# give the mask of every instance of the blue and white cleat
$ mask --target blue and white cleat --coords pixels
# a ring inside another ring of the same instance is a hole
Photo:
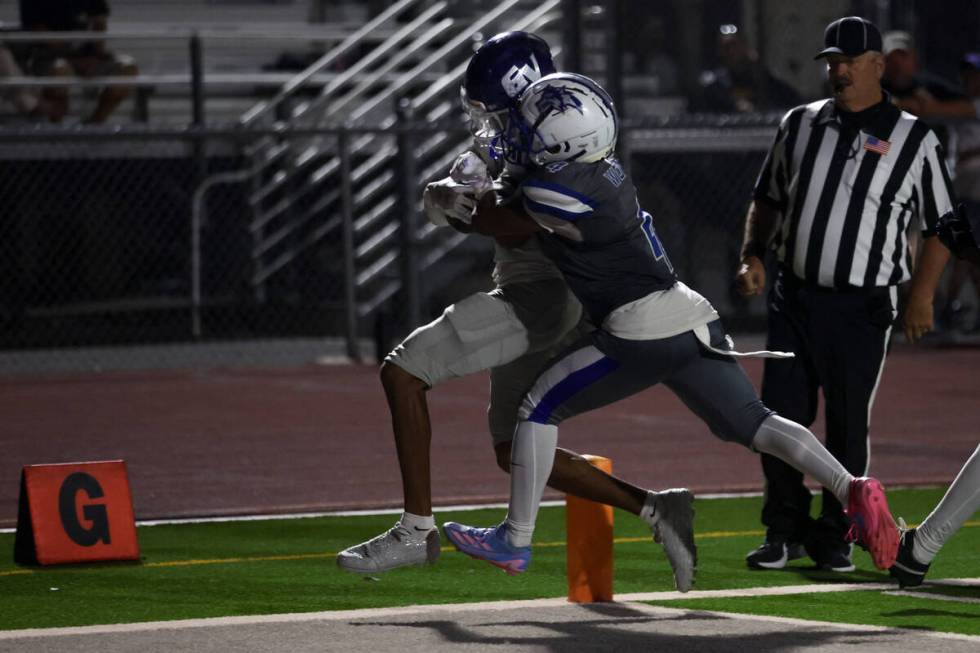
[[[526,571],[531,559],[531,547],[513,547],[506,540],[506,523],[496,527],[486,528],[471,527],[453,522],[447,522],[443,524],[444,534],[457,549],[473,558],[483,560],[502,569],[509,575],[515,575]]]

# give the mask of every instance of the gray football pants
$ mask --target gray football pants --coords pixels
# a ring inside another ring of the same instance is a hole
[[[476,293],[447,308],[439,318],[415,330],[384,359],[398,366],[431,387],[449,379],[489,370],[491,378],[490,404],[488,410],[489,429],[495,445],[512,439],[522,399],[541,371],[554,356],[590,329],[581,319],[581,305],[570,293],[563,279],[554,278],[508,285],[486,293]]]
[[[618,401],[662,382],[677,395],[691,411],[703,420],[718,438],[750,446],[760,424],[773,412],[763,405],[744,371],[734,358],[708,351],[690,331],[668,338],[653,340],[626,340],[598,330],[582,338],[560,356],[537,380],[521,406],[520,419],[545,424],[557,424],[568,418]],[[715,320],[709,326],[712,347],[726,348],[721,321]]]

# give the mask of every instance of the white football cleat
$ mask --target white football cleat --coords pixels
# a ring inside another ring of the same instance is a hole
[[[651,528],[654,540],[662,545],[674,575],[676,589],[681,592],[688,592],[692,587],[696,576],[697,554],[693,531],[694,510],[693,505],[694,496],[688,489],[672,489],[656,493],[654,519]]]
[[[438,529],[432,528],[423,538],[412,538],[410,532],[399,522],[387,531],[367,541],[344,550],[337,554],[337,566],[347,571],[359,573],[379,573],[406,566],[434,564],[440,555],[440,541]]]

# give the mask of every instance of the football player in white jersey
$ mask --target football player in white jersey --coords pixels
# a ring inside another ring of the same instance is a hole
[[[439,553],[439,536],[431,509],[430,456],[431,430],[425,392],[445,380],[490,369],[491,395],[488,419],[498,466],[510,471],[510,446],[522,397],[550,357],[589,328],[581,322],[581,308],[555,266],[541,251],[536,237],[497,241],[493,279],[497,288],[487,293],[476,293],[447,308],[440,318],[415,330],[385,358],[380,377],[388,400],[403,483],[404,513],[394,526],[378,536],[338,553],[338,566],[351,572],[374,573],[408,565],[434,563]],[[521,92],[531,83],[555,70],[548,45],[539,37],[522,32],[507,32],[491,38],[474,54],[468,66],[461,91],[463,105],[470,117],[475,146],[458,157],[448,178],[429,184],[423,197],[426,213],[431,223],[465,229],[477,198],[492,189],[503,197],[516,186],[522,173],[521,160],[501,160],[500,133]],[[648,491],[604,473],[573,452],[558,449],[549,485],[563,492],[624,509],[643,518],[654,531],[655,539],[664,546],[678,589],[685,591],[693,584],[696,557],[693,535],[693,497],[688,490]]]

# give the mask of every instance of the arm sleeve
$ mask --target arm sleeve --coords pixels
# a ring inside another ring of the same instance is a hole
[[[920,199],[916,224],[920,231],[933,234],[939,217],[953,211],[955,201],[950,176],[945,162],[946,158],[941,145],[934,133],[930,131],[923,140],[919,152],[921,159],[921,171],[916,180],[916,190]]]
[[[578,190],[574,189],[564,175],[532,175],[525,179],[521,186],[521,195],[524,208],[530,217],[545,229],[576,241],[582,241],[581,229],[583,220],[594,214],[598,204],[596,200]]]

